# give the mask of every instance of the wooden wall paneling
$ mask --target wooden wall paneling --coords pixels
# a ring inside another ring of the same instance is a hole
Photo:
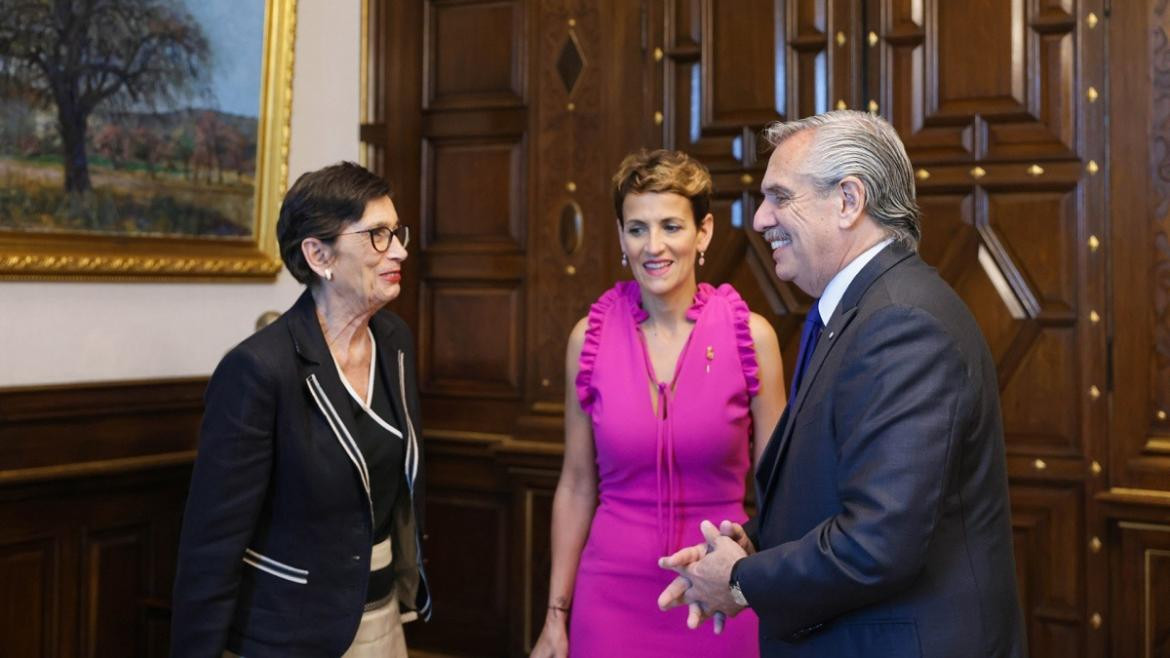
[[[168,650],[170,601],[182,508],[187,490],[206,378],[157,381],[28,387],[0,390],[0,442],[4,456],[0,466],[0,655],[166,656]]]
[[[1103,15],[1099,2],[1009,0],[967,3],[870,0],[866,4],[869,109],[886,116],[901,134],[916,168],[924,231],[922,254],[970,305],[997,361],[1013,497],[1030,496],[1030,509],[1015,509],[1015,523],[1026,525],[1041,517],[1068,516],[1069,509],[1043,509],[1058,502],[1065,491],[1091,497],[1092,462],[1106,439],[1106,336],[1102,319],[1104,265],[1086,245],[1090,235],[1103,231],[1105,201],[1099,171],[1087,164],[1105,150],[1102,112],[1081,91],[1102,73],[1103,29],[1092,33],[1082,20],[1091,10]],[[1086,655],[1089,629],[1083,607],[1091,590],[1100,602],[1103,590],[1101,578],[1090,579],[1083,561],[1053,580],[1043,552],[1028,552],[1025,542],[1017,556],[1033,655]],[[1090,530],[1101,531],[1093,504],[1075,506],[1075,532],[1061,538],[1062,548],[1087,546]],[[1049,604],[1067,582],[1077,594],[1054,616]]]
[[[866,85],[866,59],[862,56],[867,40],[864,3],[853,0],[829,0],[828,5],[828,22],[827,27],[830,38],[828,53],[828,110],[852,107],[857,107],[863,95],[863,89]]]
[[[1026,161],[1070,158],[1076,156],[1077,55],[1076,20],[1069,3],[1063,0],[1002,0],[976,3],[916,2],[909,0],[873,0],[870,15],[876,17],[884,71],[880,99],[871,99],[899,130],[915,163],[981,159]]]
[[[1138,2],[1116,7],[1110,21],[1110,107],[1114,115],[1127,120],[1110,122],[1115,146],[1109,158],[1114,170],[1109,182],[1113,207],[1111,232],[1102,245],[1114,262],[1128,265],[1117,269],[1112,287],[1114,311],[1109,314],[1113,337],[1115,414],[1112,425],[1110,487],[1170,491],[1170,174],[1168,148],[1170,141],[1170,12],[1164,3]],[[1138,61],[1153,70],[1136,71]],[[1126,129],[1135,124],[1145,130]]]
[[[130,524],[119,527],[96,529],[83,528],[81,540],[83,553],[82,620],[82,638],[83,656],[93,656],[142,655],[145,650],[145,610],[139,605],[149,592],[150,557],[153,551],[150,545],[149,526],[142,524]]]
[[[479,109],[492,106],[519,106],[525,103],[525,40],[522,36],[525,29],[525,3],[515,1],[473,2],[430,0],[424,4],[427,40],[424,73],[426,84],[426,109]]]
[[[525,656],[529,654],[543,626],[549,600],[549,581],[551,566],[551,520],[553,498],[563,455],[560,446],[543,441],[512,441],[501,444],[495,453],[510,485],[512,501],[512,521],[516,538],[510,545],[513,578],[510,605],[512,612],[511,655]]]
[[[537,51],[530,72],[533,81],[535,106],[530,117],[533,134],[533,173],[529,180],[532,207],[527,278],[533,301],[526,319],[532,338],[526,364],[530,376],[526,393],[529,415],[560,416],[564,398],[564,352],[568,334],[577,320],[585,314],[589,303],[606,287],[619,251],[612,245],[613,213],[605,202],[607,189],[602,173],[613,164],[605,162],[603,123],[600,119],[603,80],[601,31],[603,22],[599,6],[560,0],[544,0],[534,3],[533,43]],[[562,216],[579,214],[576,250],[566,250],[562,235]]]
[[[430,419],[423,429],[459,428],[450,415],[429,413],[438,405],[459,406],[458,400],[472,398],[490,408],[493,399],[502,407],[487,416],[507,414],[522,395],[525,302],[524,257],[527,247],[527,198],[525,185],[528,168],[527,113],[527,4],[520,2],[453,2],[434,0],[423,3],[421,14],[408,17],[419,22],[424,39],[399,34],[421,58],[406,58],[401,68],[417,63],[415,74],[423,80],[419,105],[410,105],[410,97],[394,103],[395,115],[417,118],[416,132],[389,146],[389,159],[398,163],[406,179],[418,181],[420,235],[417,256],[417,284],[406,286],[413,294],[394,304],[416,323],[424,410]],[[417,170],[409,171],[411,148],[402,156],[396,150],[414,142],[423,144]],[[399,32],[410,32],[410,24],[396,27]]]
[[[1117,655],[1126,655],[1158,657],[1170,655],[1170,597],[1166,596],[1170,589],[1170,525],[1123,521],[1118,524],[1121,571],[1116,578],[1127,593],[1119,602],[1121,606],[1116,612],[1123,619],[1135,620],[1138,633],[1120,633],[1116,645]]]
[[[434,291],[518,289],[523,359],[517,380],[493,375],[490,387],[452,387],[452,378],[423,396],[435,472],[450,469],[486,496],[507,496],[510,522],[523,546],[509,564],[510,602],[524,612],[509,619],[511,653],[524,653],[544,612],[532,604],[544,595],[534,513],[549,499],[559,461],[556,443],[563,398],[563,348],[568,329],[619,272],[607,181],[620,156],[641,142],[686,150],[712,168],[718,229],[703,279],[734,282],[756,312],[770,313],[790,363],[808,298],[774,278],[766,246],[748,229],[765,160],[755,135],[766,121],[838,106],[870,108],[890,118],[905,139],[917,171],[926,232],[922,253],[970,303],[996,355],[1000,371],[1018,537],[1022,547],[1058,544],[1071,555],[1055,570],[1031,547],[1020,561],[1034,655],[1106,655],[1105,634],[1089,623],[1099,610],[1108,625],[1109,580],[1100,553],[1084,552],[1091,536],[1108,535],[1098,500],[1125,486],[1164,486],[1170,458],[1160,452],[1156,392],[1167,378],[1155,345],[1162,329],[1159,236],[1164,232],[1158,181],[1128,175],[1136,148],[1157,168],[1163,149],[1147,147],[1143,136],[1164,104],[1143,85],[1147,68],[1165,48],[1165,4],[1148,0],[1106,10],[1104,0],[990,0],[978,3],[898,0],[756,0],[733,8],[708,0],[461,2],[433,0],[417,11],[393,3],[396,64],[383,69],[396,120],[384,128],[388,170],[405,175],[408,205],[414,179],[427,245],[410,260],[421,284],[403,292],[406,317],[421,308],[420,356],[434,349]],[[489,73],[473,80],[447,56],[441,22],[455,24],[482,15],[513,43],[480,45]],[[509,188],[507,214],[496,195],[479,214],[437,209],[441,183],[456,189]],[[561,216],[572,203],[581,211],[582,249],[565,254]],[[497,162],[487,176],[438,175],[432,169],[465,170],[467,159]],[[1125,116],[1136,97],[1146,123],[1105,122],[1107,106]],[[476,350],[497,360],[474,373],[503,372],[505,341]],[[1125,338],[1114,328],[1124,313],[1143,314],[1149,321]],[[495,446],[444,436],[452,432],[498,432]],[[472,367],[451,349],[444,349],[447,375]],[[1111,265],[1125,272],[1112,284],[1118,300],[1107,305],[1106,275]],[[537,453],[550,460],[536,476],[520,467]],[[438,487],[447,501],[460,500],[454,480]],[[1108,223],[1105,200],[1125,198]],[[1112,449],[1106,435],[1111,403],[1115,414]],[[446,328],[448,346],[469,340]],[[1122,245],[1151,243],[1155,246],[1129,254]],[[502,174],[504,145],[511,145],[507,177]],[[1109,377],[1109,336],[1118,370]],[[448,302],[446,316],[471,304]]]
[[[645,3],[610,1],[598,3],[572,0],[542,0],[536,3],[532,42],[539,53],[531,67],[534,107],[531,113],[534,163],[529,181],[532,207],[527,280],[533,302],[527,311],[530,335],[526,397],[528,412],[518,420],[518,435],[559,441],[565,392],[564,357],[568,336],[575,323],[588,312],[589,304],[617,279],[629,276],[621,270],[615,213],[612,204],[611,177],[624,155],[646,145],[653,119],[653,99],[646,96],[647,85],[655,78],[657,32],[649,27],[651,8]],[[566,220],[575,214],[579,231],[566,231]]]
[[[1108,487],[1105,476],[1109,461],[1110,415],[1116,411],[1112,406],[1114,374],[1110,357],[1109,264],[1103,249],[1090,247],[1091,239],[1099,241],[1108,233],[1110,203],[1108,180],[1113,170],[1109,168],[1108,155],[1114,147],[1107,118],[1108,100],[1111,96],[1107,63],[1111,56],[1108,50],[1109,14],[1105,0],[1080,0],[1070,11],[1075,19],[1075,66],[1080,78],[1072,82],[1074,117],[1071,123],[1078,132],[1076,146],[1083,172],[1082,187],[1083,221],[1074,238],[1083,260],[1078,272],[1080,289],[1077,311],[1082,320],[1077,327],[1085,349],[1081,350],[1081,368],[1090,385],[1103,390],[1105,403],[1095,403],[1083,408],[1082,423],[1084,458],[1082,465],[1087,502],[1085,536],[1080,539],[1088,548],[1085,566],[1086,580],[1085,613],[1091,622],[1085,626],[1085,654],[1093,658],[1110,655],[1107,644],[1109,632],[1126,632],[1124,622],[1112,618],[1109,609],[1109,567],[1104,542],[1108,541],[1107,519],[1095,497]],[[1093,627],[1093,615],[1104,615],[1109,622],[1104,631]],[[1089,102],[1089,88],[1099,93],[1098,100]],[[1144,130],[1137,123],[1129,129]]]
[[[364,39],[368,46],[364,51],[362,65],[365,75],[362,81],[365,99],[359,132],[366,165],[389,181],[393,190],[392,197],[401,222],[409,226],[417,237],[422,235],[422,137],[424,93],[424,47],[426,42],[424,15],[426,7],[424,2],[388,2],[384,0],[363,0],[365,23]],[[408,258],[403,264],[403,286],[392,308],[413,328],[418,328],[418,282],[425,265],[420,240],[408,248]]]
[[[939,112],[938,87],[953,76],[965,79],[982,74],[962,69],[964,65],[981,69],[986,65],[965,59],[944,70],[944,53],[938,53],[939,42],[934,13],[939,2],[922,3],[909,0],[866,0],[866,44],[867,98],[855,108],[881,112],[899,132],[913,161],[923,163],[971,160],[975,156],[977,120],[973,113],[946,114]],[[951,48],[973,57],[981,51],[970,34],[955,34],[948,43]],[[1003,39],[1002,33],[986,28],[979,33],[983,39],[997,42]],[[980,14],[993,3],[959,3]],[[961,30],[963,25],[947,26],[953,30]],[[998,43],[986,47],[1003,48]]]
[[[0,656],[18,656],[57,655],[60,631],[61,588],[57,582],[61,575],[59,538],[52,535],[33,536],[27,535],[22,539],[8,537],[0,541],[0,583],[5,584],[0,590],[0,617],[4,627],[0,637]]]
[[[1050,165],[1043,184],[1019,181],[1004,188],[986,187],[986,224],[981,227],[983,242],[995,265],[983,262],[985,274],[1002,277],[1011,287],[1010,291],[999,290],[1004,304],[1025,317],[1015,318],[1013,334],[1006,344],[996,345],[1006,437],[1011,452],[1057,456],[1082,456],[1081,400],[1088,400],[1086,378],[1081,372],[1079,324],[1077,314],[1083,250],[1077,240],[1080,168],[1074,163],[1059,167]]]
[[[409,625],[411,647],[430,648],[466,655],[507,655],[509,636],[509,500],[502,495],[482,491],[442,487],[427,491],[427,535],[444,540],[429,540],[426,545],[428,580],[435,599],[435,616],[430,623]]]
[[[787,35],[776,34],[774,49],[778,50],[781,43],[787,43],[787,57],[791,62],[791,68],[787,71],[777,64],[774,84],[777,89],[783,89],[787,84],[793,91],[791,101],[785,104],[783,95],[777,97],[777,108],[785,108],[785,113],[794,117],[803,117],[822,113],[833,108],[829,85],[833,78],[829,69],[829,58],[833,48],[830,40],[836,37],[829,30],[828,0],[796,0],[788,2],[789,20],[787,24]],[[762,60],[761,53],[756,53],[756,57]]]
[[[1103,551],[1095,554],[1098,561],[1107,561],[1109,568],[1109,607],[1096,612],[1102,615],[1100,630],[1094,633],[1095,638],[1107,644],[1103,655],[1115,656],[1156,657],[1168,655],[1170,648],[1170,620],[1168,612],[1170,585],[1167,581],[1167,560],[1170,556],[1170,493],[1132,495],[1123,493],[1106,493],[1097,496],[1106,523]]]
[[[775,279],[770,251],[751,227],[767,154],[756,136],[767,123],[819,107],[828,105],[830,96],[856,93],[834,89],[835,80],[846,79],[859,64],[848,36],[858,28],[842,24],[846,43],[836,47],[834,22],[851,18],[848,2],[760,0],[732,5],[705,0],[667,2],[664,16],[667,47],[663,70],[664,100],[664,146],[689,152],[711,170],[715,186],[713,209],[716,219],[715,237],[700,279],[713,283],[732,282],[754,311],[764,314],[777,327],[788,368],[795,360],[802,314],[807,311],[808,297],[789,284]]]
[[[1107,86],[1097,104],[1110,113],[1108,167],[1109,223],[1099,239],[1098,258],[1107,260],[1110,274],[1108,308],[1103,319],[1111,339],[1112,373],[1109,398],[1112,408],[1104,474],[1094,479],[1101,510],[1109,567],[1109,576],[1096,579],[1098,590],[1108,585],[1108,597],[1098,596],[1090,608],[1102,616],[1105,633],[1096,633],[1092,640],[1103,647],[1099,655],[1157,656],[1170,654],[1170,627],[1166,619],[1166,552],[1170,545],[1170,397],[1170,176],[1167,168],[1170,137],[1170,11],[1164,1],[1143,0],[1127,3],[1113,2],[1099,29],[1107,45]]]
[[[514,285],[488,285],[435,279],[422,285],[422,320],[419,336],[424,348],[420,355],[420,385],[426,393],[488,397],[516,397],[520,395],[521,339],[520,289]]]
[[[1082,270],[1086,265],[1087,255],[1079,240],[1078,209],[1082,201],[1079,167],[1075,162],[1050,166],[1043,181],[1029,177],[1020,166],[988,165],[980,184],[973,184],[963,167],[932,167],[930,177],[918,183],[924,231],[921,253],[961,295],[973,311],[995,357],[1000,378],[1006,438],[1009,454],[1079,458],[1085,453],[1081,407],[1094,403],[1088,394],[1081,356],[1083,337],[1077,332],[1082,323],[1075,310],[1081,307]]]
[[[1063,486],[1035,485],[1018,481],[1011,488],[1012,518],[1016,564],[1022,607],[1025,612],[1030,656],[1083,656],[1083,579],[1085,544],[1081,541],[1084,510],[1083,493],[1080,483],[1075,481]]]
[[[699,0],[693,2],[672,2],[665,16],[668,47],[664,72],[664,146],[682,150],[701,160],[713,171],[750,169],[756,165],[755,133],[767,122],[781,118],[788,106],[786,81],[787,59],[782,44],[786,20],[783,0],[755,0],[733,4]]]
[[[525,143],[508,138],[481,138],[473,140],[426,140],[424,155],[427,185],[423,216],[429,219],[423,239],[427,248],[456,250],[470,244],[480,245],[495,244],[522,250],[524,242],[522,183]]]
[[[13,388],[0,393],[0,484],[86,472],[93,473],[126,467],[147,458],[146,466],[155,465],[158,460],[192,460],[193,438],[200,419],[206,378],[189,378],[168,381],[85,386],[69,385]]]
[[[779,118],[787,109],[785,82],[788,73],[782,46],[786,26],[791,29],[793,22],[782,20],[785,2],[781,0],[750,0],[733,4],[709,0],[701,0],[702,39],[701,44],[701,130],[739,130],[746,125],[761,125]],[[820,54],[827,50],[827,37],[824,32],[824,0],[804,0],[806,12],[797,12],[797,29],[808,28],[799,36],[818,43]],[[813,64],[813,89],[822,89],[827,83],[826,63],[821,56],[820,72]]]

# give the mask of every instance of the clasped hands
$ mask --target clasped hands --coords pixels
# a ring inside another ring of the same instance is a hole
[[[741,525],[725,520],[716,528],[710,521],[704,520],[700,526],[705,542],[682,549],[670,556],[659,559],[659,566],[676,572],[678,576],[663,590],[658,599],[658,605],[663,611],[682,605],[690,607],[686,626],[695,630],[708,618],[714,618],[714,633],[721,633],[727,617],[734,616],[744,609],[732,599],[729,583],[732,568],[739,559],[756,552]]]

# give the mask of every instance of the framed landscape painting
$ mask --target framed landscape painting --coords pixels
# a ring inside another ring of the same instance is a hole
[[[296,0],[30,0],[0,0],[0,279],[271,279],[281,268],[274,226],[286,183]]]

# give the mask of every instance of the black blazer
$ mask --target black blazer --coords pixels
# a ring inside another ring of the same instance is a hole
[[[348,398],[318,322],[313,299],[307,290],[287,313],[231,350],[218,365],[208,385],[200,442],[184,516],[174,593],[171,648],[173,656],[219,658],[225,648],[249,658],[280,657],[337,657],[350,646],[363,612],[370,570],[373,523],[366,465],[351,435],[354,420]],[[377,362],[386,381],[397,383],[391,395],[404,433],[406,462],[404,474],[411,496],[399,496],[392,535],[396,591],[406,618],[430,616],[431,604],[421,557],[423,471],[418,439],[419,408],[411,333],[401,318],[383,309],[369,321],[377,343]]]
[[[919,658],[1019,657],[1026,655],[1023,621],[1017,597],[1002,427],[995,367],[979,327],[959,297],[921,258],[894,243],[882,250],[853,280],[819,340],[801,389],[782,416],[756,474],[761,513],[748,530],[760,552],[737,563],[733,573],[760,622],[761,654],[768,657]]]

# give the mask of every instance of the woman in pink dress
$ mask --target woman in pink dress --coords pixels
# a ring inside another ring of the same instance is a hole
[[[701,541],[701,520],[744,522],[744,488],[749,469],[763,450],[784,405],[781,359],[774,330],[762,317],[752,313],[730,284],[717,287],[696,283],[696,267],[703,265],[715,222],[708,211],[712,180],[703,166],[683,153],[658,150],[628,155],[614,178],[614,195],[623,264],[632,271],[633,281],[621,281],[601,296],[572,331],[567,350],[565,458],[553,505],[551,595],[544,628],[532,655],[541,658],[722,656],[740,658],[758,657],[757,620],[749,610],[728,621],[722,634],[686,630],[686,608],[660,612],[656,598],[676,575],[657,566],[658,558]]]

